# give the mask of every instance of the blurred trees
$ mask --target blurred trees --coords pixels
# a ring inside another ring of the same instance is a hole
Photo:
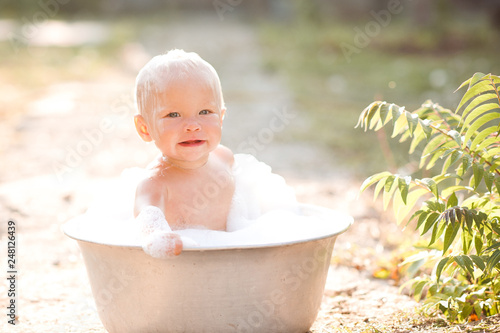
[[[479,0],[475,1],[463,0],[420,0],[416,1],[404,0],[360,0],[342,1],[320,0],[297,0],[293,1],[285,0],[219,0],[222,2],[238,8],[239,15],[259,17],[265,16],[269,18],[293,20],[306,18],[318,22],[335,19],[354,20],[361,20],[369,17],[370,10],[380,11],[395,3],[412,9],[405,11],[404,15],[408,16],[418,26],[440,25],[445,20],[451,19],[456,15],[473,15],[488,18],[493,26],[500,29],[500,0]],[[120,15],[130,13],[148,13],[163,10],[185,10],[214,11],[214,0],[172,0],[168,1],[156,0],[89,0],[85,1],[59,0],[5,0],[0,3],[0,15],[4,17],[20,18],[24,15],[32,14],[47,7],[56,8],[59,15],[72,17]]]

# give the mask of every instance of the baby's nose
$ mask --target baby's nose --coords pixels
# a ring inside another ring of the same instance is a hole
[[[199,122],[192,118],[188,119],[187,119],[184,128],[185,126],[185,130],[189,132],[192,131],[196,131],[201,129]]]

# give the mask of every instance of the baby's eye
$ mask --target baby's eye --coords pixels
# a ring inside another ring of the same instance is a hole
[[[165,117],[175,118],[176,117],[180,117],[180,114],[177,112],[172,112],[168,113]]]
[[[201,115],[206,115],[211,113],[211,111],[209,110],[203,110],[198,113]]]

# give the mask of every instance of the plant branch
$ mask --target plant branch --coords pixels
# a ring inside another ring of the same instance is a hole
[[[497,97],[498,103],[500,106],[500,95],[498,89],[497,89],[494,81],[491,77],[491,74],[489,78],[491,85],[492,85],[494,89],[492,90],[494,90]]]
[[[466,146],[463,150],[467,153],[477,162],[482,159],[482,156],[477,152],[471,152],[470,148]],[[444,135],[454,140],[452,136],[448,134],[448,131],[446,131],[432,124],[429,125],[429,126]],[[491,167],[493,166],[493,164],[486,160],[484,160],[484,163]],[[500,176],[500,170],[496,169],[493,171],[498,175]],[[443,119],[443,123],[447,124],[446,120]]]
[[[442,121],[443,119],[443,123],[447,125],[448,131],[452,130],[451,129],[451,128],[446,120],[444,119],[436,108],[436,104],[434,102],[431,106],[432,109],[438,118],[439,117]]]

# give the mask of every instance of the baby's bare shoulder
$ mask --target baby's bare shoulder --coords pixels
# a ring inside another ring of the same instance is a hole
[[[222,145],[219,145],[214,152],[216,156],[224,162],[231,166],[233,165],[234,161],[234,155],[232,151],[228,148]]]
[[[154,192],[159,190],[160,186],[159,181],[153,176],[148,176],[139,181],[137,185],[136,192],[138,194],[145,194]]]
[[[138,182],[136,190],[134,210],[137,215],[144,207],[149,206],[154,206],[158,207],[163,210],[163,203],[167,193],[166,185],[153,175],[148,177],[147,177]]]

